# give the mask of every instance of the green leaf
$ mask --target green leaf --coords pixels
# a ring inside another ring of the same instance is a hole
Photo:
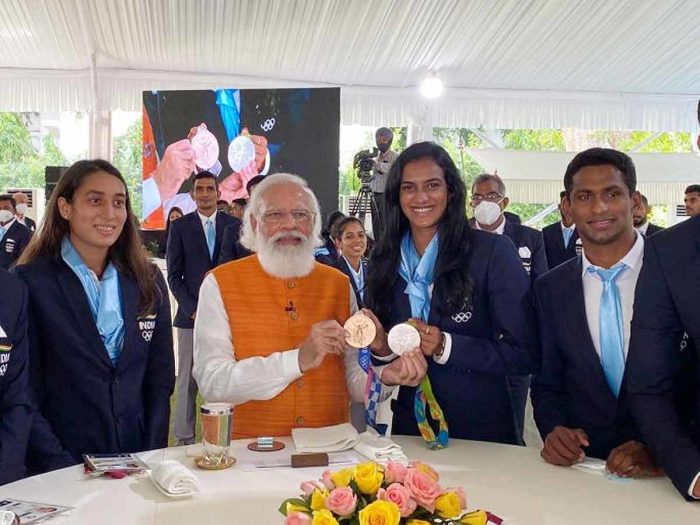
[[[288,498],[282,502],[279,508],[279,512],[285,516],[287,516],[287,505],[290,504],[297,506],[306,508],[311,514],[311,510],[308,506],[308,504],[303,498]]]

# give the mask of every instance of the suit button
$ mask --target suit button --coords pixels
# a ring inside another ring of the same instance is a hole
[[[296,320],[298,319],[298,315],[296,311],[290,311],[289,314],[290,319],[292,320]]]
[[[295,283],[293,281],[289,281],[287,282],[287,286],[289,289],[293,289],[295,287]]]
[[[120,381],[119,378],[115,378],[114,380],[114,384],[117,385],[119,385]]]
[[[298,388],[302,388],[304,385],[304,381],[305,380],[301,379],[297,381],[297,384]]]
[[[304,420],[303,417],[300,416],[296,418],[296,424],[298,425],[302,425],[304,424]]]

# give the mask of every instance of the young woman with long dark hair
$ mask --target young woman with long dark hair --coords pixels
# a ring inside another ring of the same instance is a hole
[[[36,408],[28,452],[29,467],[46,470],[82,461],[82,454],[132,452],[167,446],[169,401],[174,385],[174,365],[169,301],[165,281],[157,268],[150,263],[143,250],[125,182],[119,171],[105,160],[78,161],[64,173],[53,192],[42,229],[37,233],[19,261],[16,272],[27,286],[29,293],[29,325],[32,378]]]
[[[506,382],[506,375],[531,374],[536,368],[534,319],[529,294],[529,281],[513,245],[507,238],[470,229],[466,216],[466,187],[449,154],[438,145],[424,141],[410,146],[395,161],[388,176],[385,192],[385,234],[380,237],[370,259],[365,300],[378,328],[378,335],[371,347],[374,353],[387,359],[390,355],[385,330],[411,318],[420,334],[420,348],[403,355],[384,369],[381,379],[388,384],[402,384],[398,397],[393,403],[393,434],[421,434],[432,447],[446,446],[448,434],[454,437],[515,444],[518,440],[513,410]],[[428,421],[426,402],[435,421]]]

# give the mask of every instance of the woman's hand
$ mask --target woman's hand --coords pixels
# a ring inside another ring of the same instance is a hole
[[[373,354],[383,357],[390,355],[391,351],[388,346],[387,335],[381,323],[374,313],[370,309],[364,308],[360,311],[365,315],[366,315],[374,322],[376,329],[376,335],[374,340],[369,347]]]

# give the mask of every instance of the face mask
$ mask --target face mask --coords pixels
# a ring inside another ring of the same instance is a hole
[[[10,221],[14,218],[14,214],[11,211],[2,209],[4,210],[0,210],[0,223],[6,223]]]
[[[21,215],[25,215],[28,210],[28,205],[25,203],[19,203],[21,204],[17,204],[16,209],[18,214]]]
[[[474,210],[474,215],[477,222],[486,226],[490,226],[497,222],[501,214],[501,210],[498,203],[487,201],[484,200],[477,205]]]

